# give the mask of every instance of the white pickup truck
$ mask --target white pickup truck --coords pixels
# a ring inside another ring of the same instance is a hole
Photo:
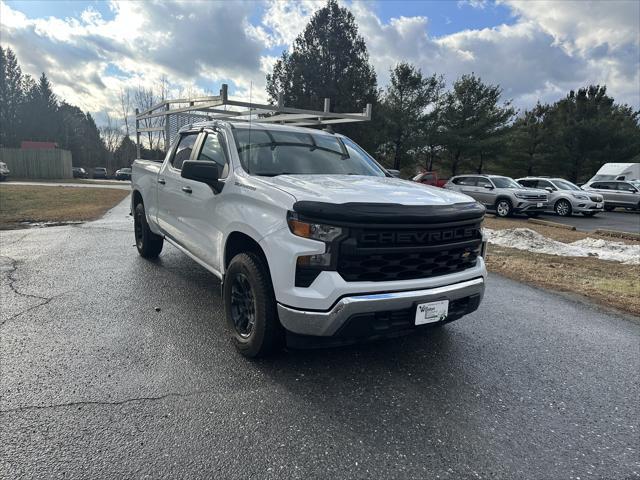
[[[486,274],[481,224],[486,209],[466,195],[391,177],[378,163],[348,137],[314,129],[281,125],[212,120],[182,128],[162,163],[137,159],[132,166],[132,202],[137,250],[145,259],[159,256],[165,240],[221,279],[225,314],[234,344],[242,354],[251,357],[264,355],[284,345],[303,346],[353,342],[414,332],[423,326],[438,326],[476,310],[483,296]]]

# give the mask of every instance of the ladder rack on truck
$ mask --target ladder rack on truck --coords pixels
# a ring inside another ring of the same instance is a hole
[[[318,111],[288,107],[284,105],[282,94],[279,95],[277,105],[258,104],[250,102],[230,99],[228,95],[228,84],[222,84],[219,96],[210,96],[184,99],[165,100],[142,112],[136,109],[136,136],[137,158],[140,158],[141,143],[140,138],[141,133],[155,132],[164,133],[165,150],[168,150],[174,135],[185,125],[202,121],[214,120],[257,121],[264,123],[274,123],[298,126],[329,126],[335,124],[367,121],[371,119],[371,104],[367,104],[361,113],[344,113],[330,112],[330,98],[324,98],[324,109]],[[189,104],[181,107],[180,104]]]

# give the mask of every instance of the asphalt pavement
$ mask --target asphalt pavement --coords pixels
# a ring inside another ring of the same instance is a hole
[[[480,311],[442,328],[409,337],[339,349],[285,352],[271,359],[250,362],[236,353],[225,335],[217,279],[168,244],[156,263],[137,256],[126,200],[101,220],[83,225],[0,232],[0,478],[224,478],[617,479],[640,479],[640,325],[636,319],[605,312],[593,306],[491,275]]]
[[[635,212],[615,211],[613,212],[603,212],[591,217],[585,217],[582,215],[573,215],[569,217],[562,217],[552,214],[546,214],[540,215],[540,219],[552,221],[568,225],[575,226],[578,231],[591,232],[597,229],[604,229],[635,233],[640,233],[640,212]]]

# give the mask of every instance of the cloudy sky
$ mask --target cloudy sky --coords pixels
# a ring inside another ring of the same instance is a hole
[[[264,100],[265,73],[304,27],[311,14],[325,3],[310,0],[196,1],[192,2],[156,1],[30,1],[0,0],[0,45],[14,49],[24,70],[34,76],[46,71],[60,97],[96,114],[99,121],[109,110],[116,117],[117,94],[122,88],[157,85],[163,75],[170,79],[172,94],[195,92],[217,94],[221,83],[229,83],[231,95],[246,96],[251,86],[254,100]],[[459,1],[345,0],[340,3],[352,9],[367,46],[381,86],[388,81],[389,69],[402,60],[417,64],[425,74],[442,73],[449,83],[462,74],[474,71],[486,81],[502,85],[505,97],[524,109],[538,101],[555,101],[572,89],[591,83],[605,84],[615,99],[640,109],[640,1],[569,1],[465,0]]]

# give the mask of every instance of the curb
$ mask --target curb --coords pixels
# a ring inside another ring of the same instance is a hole
[[[555,222],[537,219],[533,218],[529,218],[527,221],[531,223],[547,226],[552,227],[575,231],[576,227]]]
[[[603,229],[595,229],[594,233],[599,235],[617,238],[640,241],[640,233],[635,233],[619,231]]]

